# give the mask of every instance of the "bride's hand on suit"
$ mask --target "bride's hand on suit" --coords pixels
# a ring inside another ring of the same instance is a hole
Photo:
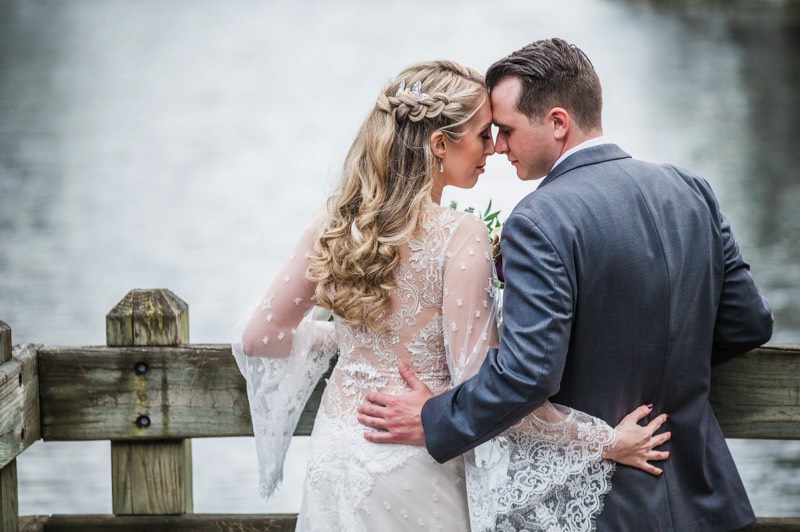
[[[654,418],[645,427],[638,423],[652,412],[652,405],[642,405],[629,414],[619,423],[615,429],[616,436],[614,445],[603,453],[603,457],[614,461],[618,463],[638,468],[658,477],[663,471],[649,463],[649,461],[660,461],[668,459],[670,454],[668,451],[659,451],[654,449],[671,439],[671,432],[655,433],[668,418],[668,414],[662,414]]]

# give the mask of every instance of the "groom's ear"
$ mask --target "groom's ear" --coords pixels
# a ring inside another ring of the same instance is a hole
[[[430,137],[429,141],[431,150],[436,158],[443,159],[446,153],[446,147],[445,136],[442,131],[435,131]]]
[[[562,140],[567,134],[571,126],[571,118],[566,110],[560,107],[554,107],[549,112],[547,116],[547,122],[552,126],[553,135],[556,140]]]

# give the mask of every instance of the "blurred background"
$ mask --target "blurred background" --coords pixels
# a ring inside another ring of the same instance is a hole
[[[295,240],[336,182],[346,150],[384,82],[412,62],[450,58],[484,71],[494,61],[538,38],[560,36],[580,46],[594,62],[605,88],[604,132],[635,157],[687,167],[710,181],[777,319],[773,343],[800,343],[800,5],[797,1],[507,0],[492,7],[479,0],[425,2],[203,0],[0,0],[0,318],[12,326],[14,343],[104,345],[104,315],[132,288],[169,288],[189,304],[192,342],[227,343],[244,307],[263,292]],[[109,443],[37,443],[18,459],[21,514],[111,513]],[[296,512],[299,507],[307,438],[294,439],[283,489],[267,505],[258,497],[254,446],[251,438],[194,440],[195,511],[206,513]],[[729,441],[757,514],[764,516],[796,515],[800,498],[800,442]],[[473,191],[446,190],[443,202],[483,208],[490,198],[505,214],[539,183],[520,183],[504,156],[495,156]]]

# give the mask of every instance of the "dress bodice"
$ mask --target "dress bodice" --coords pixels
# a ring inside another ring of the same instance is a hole
[[[452,371],[461,371],[467,360],[466,346],[478,343],[496,345],[496,329],[493,318],[494,290],[492,283],[492,257],[485,227],[473,216],[444,209],[430,211],[421,228],[408,243],[400,248],[400,262],[395,271],[396,288],[385,312],[384,331],[372,330],[365,326],[349,324],[334,318],[339,349],[339,361],[329,382],[332,387],[323,405],[329,415],[355,422],[355,410],[369,390],[403,394],[408,389],[396,369],[398,363],[406,363],[435,393],[451,387]],[[449,358],[445,339],[461,344],[461,352]],[[474,290],[466,290],[472,283]]]

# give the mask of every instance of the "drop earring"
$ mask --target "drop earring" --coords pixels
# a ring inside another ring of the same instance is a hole
[[[439,170],[440,173],[443,173],[444,171],[444,166],[443,161],[444,160],[440,159]]]

